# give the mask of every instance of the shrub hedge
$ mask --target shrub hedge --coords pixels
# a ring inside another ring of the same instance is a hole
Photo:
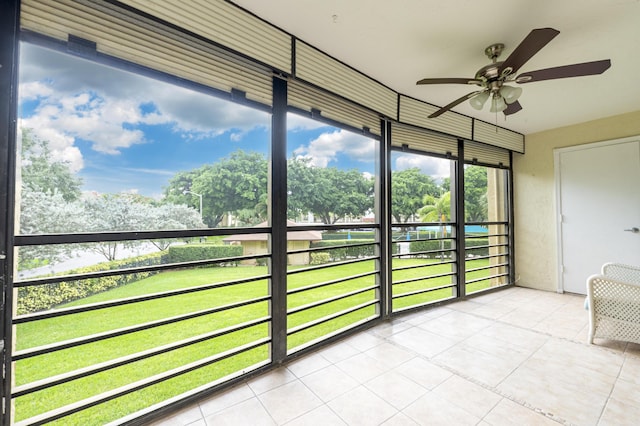
[[[146,278],[159,272],[144,272],[138,273],[94,278],[28,287],[21,287],[18,291],[17,314],[24,314],[51,309],[59,305],[80,299],[117,287]],[[136,257],[97,264],[68,271],[64,274],[82,274],[101,271],[131,268],[161,264],[241,256],[243,252],[242,246],[199,244],[187,244],[169,247],[168,251],[158,252]]]
[[[243,252],[243,249],[241,245],[222,245],[200,244],[187,244],[181,245],[170,246],[168,250],[168,262],[175,263],[209,259],[213,259],[242,256]],[[213,267],[217,265],[209,265]]]
[[[442,249],[447,250],[451,249],[452,241],[448,240],[441,241],[437,240],[430,240],[426,241],[416,241],[410,242],[410,249],[411,253],[418,252],[438,250]],[[465,242],[466,250],[475,247],[488,245],[488,238],[482,238],[480,239],[470,239]],[[472,250],[468,251],[475,256],[485,256],[489,254],[489,248],[487,247]],[[429,255],[420,255],[423,256],[429,257]],[[435,253],[431,256],[437,256]]]
[[[158,272],[143,272],[139,273],[84,279],[76,281],[68,281],[37,286],[18,288],[17,313],[23,314],[50,309],[61,304],[76,300],[148,277]],[[149,254],[126,259],[102,263],[80,268],[65,272],[65,274],[83,274],[108,270],[122,269],[161,264],[166,261],[166,253],[157,252]]]
[[[312,242],[310,246],[311,248],[322,247],[326,249],[326,253],[329,254],[331,261],[343,260],[349,258],[354,258],[370,256],[374,255],[375,246],[373,239],[344,239],[342,240],[327,240]],[[370,245],[350,247],[331,248],[337,245],[350,245],[361,244],[364,243],[371,243]]]

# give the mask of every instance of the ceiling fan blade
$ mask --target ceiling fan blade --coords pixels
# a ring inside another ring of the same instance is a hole
[[[431,84],[476,84],[481,85],[482,81],[471,78],[426,78],[421,80],[417,81],[416,85]]]
[[[523,109],[522,108],[521,104],[517,101],[507,105],[507,107],[503,112],[505,116],[513,114],[518,112]]]
[[[428,118],[435,118],[439,116],[461,103],[485,91],[483,90],[472,92],[457,99],[428,116]]]
[[[559,31],[552,28],[542,28],[532,30],[503,63],[500,67],[500,73],[502,74],[508,67],[512,70],[507,74],[513,74],[525,63],[546,45],[555,37],[559,34]]]
[[[556,67],[527,72],[521,74],[516,78],[516,82],[521,84],[524,83],[540,81],[553,79],[557,79],[601,74],[611,66],[611,61],[607,59],[604,60],[582,63]]]

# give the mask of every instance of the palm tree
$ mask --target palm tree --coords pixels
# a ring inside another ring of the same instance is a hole
[[[423,202],[424,206],[418,210],[418,213],[422,222],[446,222],[450,216],[451,207],[450,192],[446,192],[438,198],[436,198],[430,195],[424,195]]]
[[[420,216],[420,220],[424,222],[440,222],[440,233],[441,237],[446,237],[446,227],[443,222],[447,222],[450,217],[451,206],[450,193],[449,191],[442,194],[438,199],[430,195],[425,195],[423,199],[424,206],[417,211]],[[444,261],[444,241],[440,239],[440,260]]]

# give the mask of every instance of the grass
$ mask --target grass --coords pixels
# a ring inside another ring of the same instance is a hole
[[[267,279],[257,279],[248,283],[43,320],[17,325],[17,350],[49,344],[107,331],[268,295],[269,291]],[[15,362],[15,385],[21,385],[206,333],[269,315],[268,301],[254,304],[59,351]],[[16,398],[16,420],[24,419],[56,408],[269,336],[269,325],[262,324],[77,380]],[[101,424],[113,420],[270,359],[269,346],[265,345],[250,351],[73,415],[61,419],[60,424]],[[130,284],[65,305],[67,307],[150,294],[211,283],[259,277],[267,274],[266,266],[205,268],[164,272]],[[332,298],[374,285],[376,274],[289,295],[288,302],[289,309]],[[357,274],[375,271],[375,261],[367,261],[353,264],[291,274],[288,279],[289,290]],[[377,314],[377,306],[371,306],[288,336],[289,350]],[[287,320],[289,329],[379,297],[377,289],[368,291],[289,315]],[[393,281],[451,271],[451,265],[434,264],[433,260],[413,259],[394,259],[394,267],[424,265],[419,268],[393,272]],[[451,290],[446,289],[394,300],[394,309],[453,296]],[[394,286],[394,294],[451,283],[451,276]]]

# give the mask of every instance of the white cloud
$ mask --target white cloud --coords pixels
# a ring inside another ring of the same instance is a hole
[[[401,154],[395,158],[395,170],[404,170],[412,168],[418,168],[424,174],[437,178],[450,177],[450,161],[448,160],[424,155],[406,154]]]
[[[19,93],[21,102],[37,100],[36,107],[31,103],[19,125],[33,129],[35,135],[49,142],[53,156],[68,157],[74,162],[73,169],[80,170],[83,166],[81,153],[75,146],[77,139],[89,141],[95,151],[115,155],[132,145],[148,142],[143,131],[136,128],[141,125],[169,125],[175,133],[188,140],[200,140],[233,131],[232,140],[239,141],[253,128],[269,126],[270,115],[264,112],[228,102],[218,98],[162,82],[28,44],[21,44],[20,82]]]
[[[329,132],[323,133],[307,145],[303,145],[294,151],[294,155],[311,159],[311,164],[320,167],[327,167],[330,162],[337,160],[338,154],[347,156],[354,160],[364,162],[370,162],[374,160],[375,152],[375,141],[366,137],[340,129],[333,132]]]

